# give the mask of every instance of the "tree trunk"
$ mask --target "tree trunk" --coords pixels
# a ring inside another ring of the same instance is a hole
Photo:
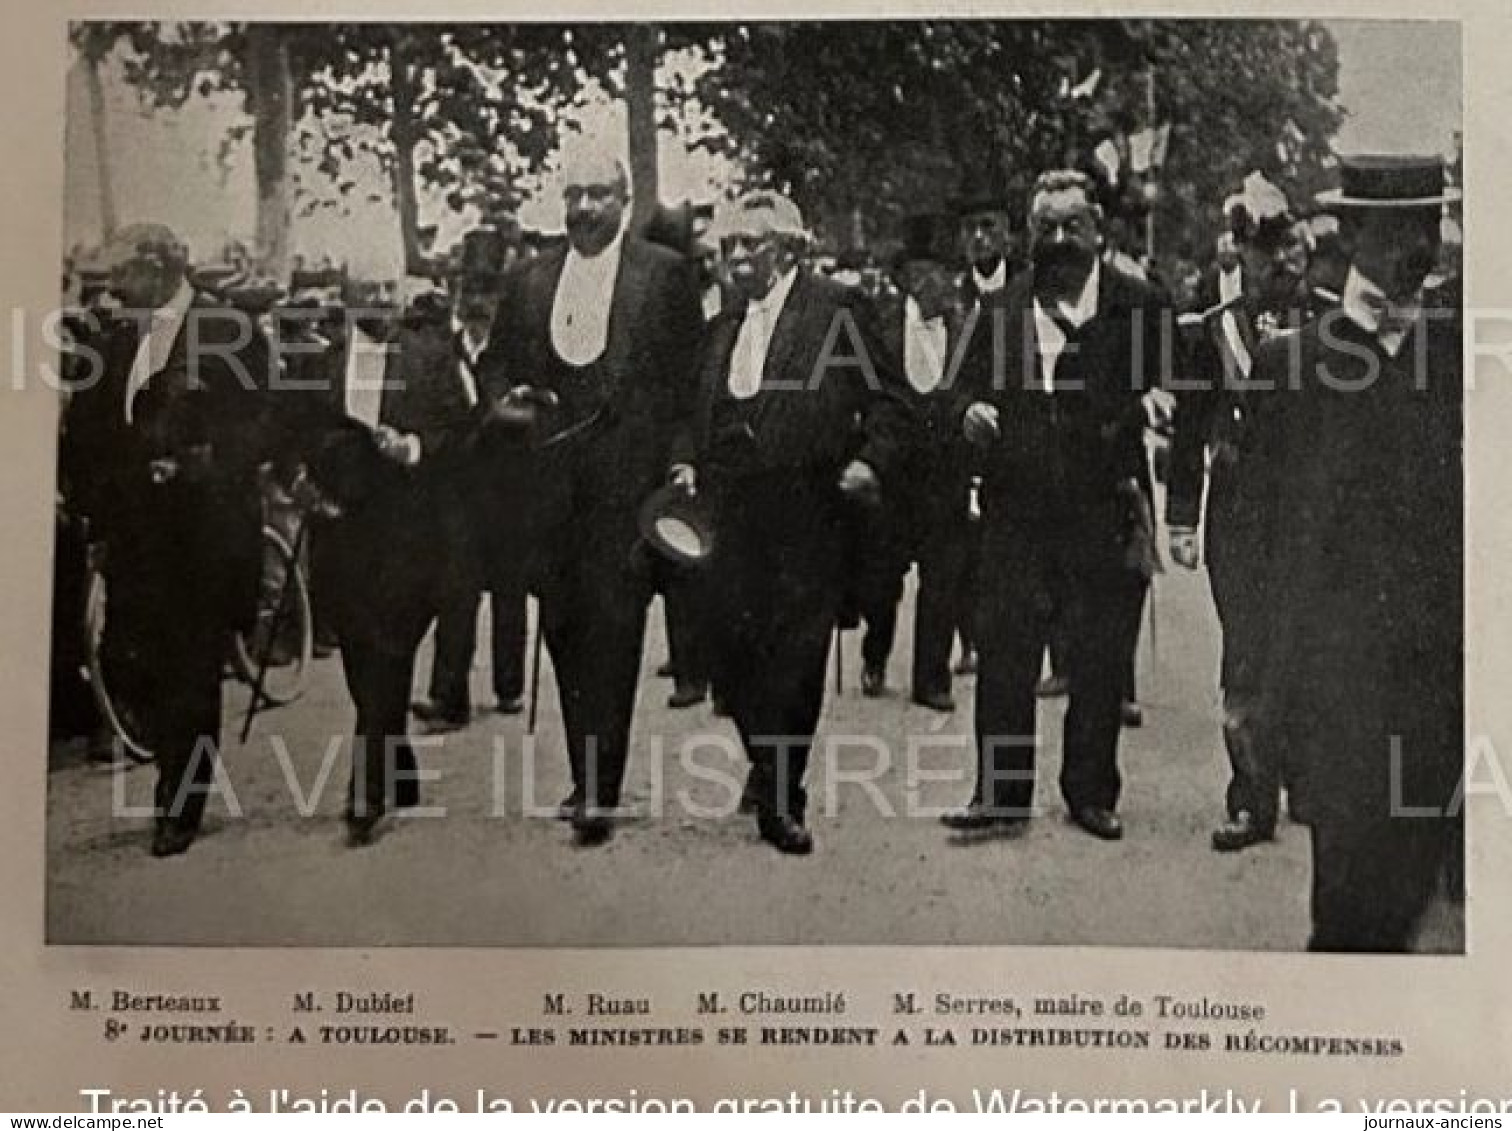
[[[82,59],[87,87],[90,122],[93,138],[98,179],[101,231],[102,241],[108,241],[114,233],[118,224],[108,137],[108,113],[98,58],[89,56]]]
[[[655,24],[638,23],[630,26],[625,40],[627,117],[631,183],[634,196],[631,223],[637,230],[649,220],[658,203],[658,135],[655,108],[655,74],[657,62],[659,30]]]
[[[287,276],[292,209],[290,179],[288,173],[288,150],[292,127],[293,86],[287,44],[278,25],[251,23],[247,25],[248,46],[247,87],[248,106],[253,118],[253,140],[257,211],[254,258],[258,270],[280,280]]]
[[[405,274],[411,276],[426,276],[431,272],[430,256],[419,233],[419,209],[416,182],[415,153],[417,134],[414,117],[415,94],[413,73],[403,32],[398,32],[391,45],[389,61],[393,114],[389,130],[394,150],[392,169],[394,197],[400,223]]]

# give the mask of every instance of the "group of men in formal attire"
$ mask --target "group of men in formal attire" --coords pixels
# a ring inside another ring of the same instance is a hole
[[[221,647],[250,609],[258,565],[255,470],[262,460],[316,483],[322,500],[309,535],[312,584],[335,630],[356,715],[347,825],[354,846],[378,840],[389,813],[419,801],[409,714],[444,730],[467,722],[480,595],[491,597],[496,708],[523,709],[527,592],[555,674],[573,788],[560,810],[583,847],[612,837],[628,765],[648,606],[659,588],[679,622],[673,664],[710,687],[749,755],[745,798],[762,839],[786,855],[812,852],[805,784],[836,624],[854,614],[868,623],[863,688],[880,691],[903,570],[919,566],[911,698],[949,713],[955,638],[975,673],[976,787],[943,822],[969,843],[1013,834],[1035,813],[1040,677],[1053,642],[1068,697],[1058,789],[1074,824],[1101,840],[1121,838],[1119,742],[1133,699],[1131,668],[1156,550],[1148,430],[1173,431],[1166,516],[1173,560],[1195,568],[1204,550],[1224,637],[1225,736],[1233,775],[1215,849],[1245,849],[1274,835],[1283,785],[1314,838],[1314,946],[1327,949],[1402,949],[1429,898],[1456,818],[1449,812],[1462,749],[1459,325],[1450,287],[1426,290],[1445,193],[1441,163],[1349,160],[1333,210],[1352,264],[1334,303],[1308,288],[1304,239],[1288,211],[1235,206],[1226,254],[1193,308],[1179,315],[1160,284],[1107,252],[1098,184],[1078,170],[1048,171],[1033,183],[1016,264],[1012,212],[1000,201],[964,208],[960,230],[970,269],[958,287],[940,241],[919,226],[895,262],[899,301],[883,305],[804,266],[808,234],[798,207],[778,191],[747,192],[714,218],[722,286],[714,289],[695,248],[661,246],[628,229],[626,172],[612,158],[585,157],[566,174],[566,243],[513,265],[503,241],[473,240],[446,308],[385,325],[345,316],[269,344],[242,317],[197,295],[186,281],[184,249],[165,228],[134,225],[113,242],[116,294],[140,315],[100,326],[98,378],[74,390],[65,421],[64,476],[91,524],[111,592],[109,639],[139,675],[159,771],[155,854],[182,853],[197,833],[219,728]],[[674,570],[646,544],[644,503],[659,493],[697,509],[708,545]],[[411,705],[417,650],[436,626],[430,698]],[[227,334],[185,334],[186,318]]]

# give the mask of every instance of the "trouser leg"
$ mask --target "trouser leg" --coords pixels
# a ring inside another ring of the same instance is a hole
[[[915,695],[948,694],[951,686],[950,655],[957,626],[963,619],[961,610],[966,570],[966,548],[962,534],[955,526],[946,525],[937,530],[921,545],[918,555],[918,588],[916,597],[914,653],[912,681]]]
[[[437,618],[434,637],[434,652],[429,693],[430,699],[443,714],[453,717],[464,717],[471,711],[470,678],[477,642],[477,625],[481,596],[475,588],[450,595]]]
[[[1322,821],[1313,827],[1313,929],[1309,950],[1338,952],[1405,952],[1410,948],[1419,920],[1435,894],[1452,824],[1441,818],[1398,816],[1365,824]]]
[[[1071,810],[1116,808],[1122,788],[1117,760],[1117,748],[1121,730],[1121,707],[1125,687],[1129,622],[1135,606],[1128,593],[1131,586],[1140,583],[1136,576],[1113,565],[1087,565],[1073,545],[1062,562],[1072,582],[1061,612],[1067,636],[1069,700],[1065,722],[1064,751],[1060,781],[1062,796]]]
[[[978,757],[978,779],[973,800],[1006,816],[1031,816],[1034,791],[1037,737],[1035,688],[1046,643],[1050,607],[1040,551],[1026,532],[1010,530],[991,540],[995,560],[1000,559],[1013,583],[983,589],[977,602],[978,668],[974,722]]]

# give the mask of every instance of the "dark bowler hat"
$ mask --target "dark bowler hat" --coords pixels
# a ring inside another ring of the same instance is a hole
[[[712,522],[699,497],[690,495],[675,485],[669,484],[660,488],[646,499],[639,513],[639,530],[644,541],[659,554],[677,564],[695,566],[706,564],[714,549],[714,534]]]
[[[1357,155],[1340,158],[1341,187],[1318,194],[1317,201],[1320,208],[1333,209],[1433,207],[1460,200],[1460,191],[1447,185],[1445,161],[1439,156]]]
[[[901,226],[901,246],[892,257],[893,269],[899,269],[908,263],[917,261],[946,262],[951,254],[950,238],[953,233],[952,218],[936,213],[921,213],[905,217]]]
[[[987,169],[974,169],[968,171],[955,198],[952,210],[957,221],[963,221],[969,217],[983,213],[1013,213],[1015,209],[1011,193],[999,165],[994,162]]]

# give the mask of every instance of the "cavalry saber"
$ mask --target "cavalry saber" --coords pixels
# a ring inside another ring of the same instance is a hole
[[[246,745],[253,723],[265,700],[264,688],[273,650],[287,619],[300,559],[303,552],[309,521],[308,513],[303,513],[300,518],[287,565],[278,605],[273,616],[271,629],[262,647],[250,700],[244,719],[239,741]]]

